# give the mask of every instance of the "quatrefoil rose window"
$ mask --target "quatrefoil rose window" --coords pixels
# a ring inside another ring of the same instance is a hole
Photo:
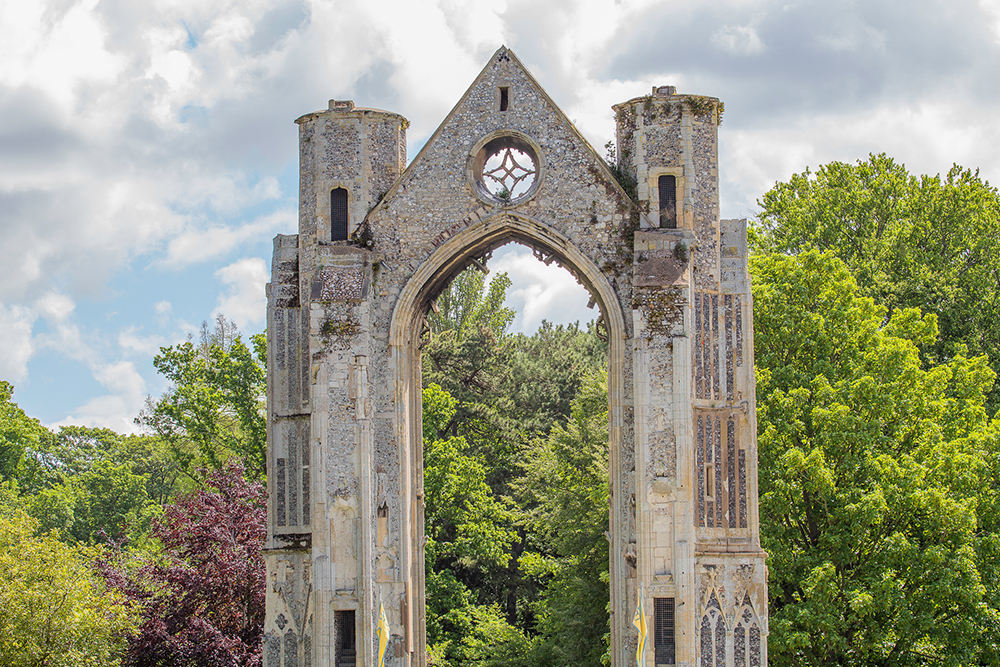
[[[502,203],[519,200],[533,192],[539,176],[539,163],[536,152],[528,142],[518,136],[504,135],[489,141],[477,153],[474,166],[474,176],[481,190],[492,199]]]

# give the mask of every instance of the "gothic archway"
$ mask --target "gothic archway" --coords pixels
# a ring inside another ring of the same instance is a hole
[[[626,403],[623,370],[624,347],[627,337],[624,316],[616,295],[605,274],[567,238],[541,220],[502,211],[452,237],[438,248],[409,280],[400,294],[393,311],[390,330],[390,344],[397,409],[396,425],[402,456],[406,461],[409,496],[413,506],[404,510],[403,529],[409,536],[402,541],[412,546],[407,561],[412,570],[413,587],[404,593],[412,602],[408,607],[411,625],[417,629],[417,642],[425,645],[423,617],[424,597],[422,453],[420,331],[431,300],[474,259],[513,240],[552,257],[587,287],[599,308],[608,332],[609,446],[609,485],[612,501],[609,520],[612,546],[622,544],[622,518],[632,509],[626,506],[615,508],[615,503],[628,502],[621,486],[621,430],[624,420],[623,407]],[[620,559],[612,559],[611,600],[623,599],[616,589],[625,586],[625,563]],[[628,615],[625,606],[620,605],[619,619]],[[612,633],[615,638],[623,629],[612,626]]]

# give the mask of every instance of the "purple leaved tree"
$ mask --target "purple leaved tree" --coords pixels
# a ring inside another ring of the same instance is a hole
[[[130,667],[258,667],[261,663],[261,645],[265,605],[265,565],[261,551],[266,535],[266,495],[260,483],[245,481],[240,465],[208,473],[203,488],[176,498],[154,524],[153,533],[163,545],[163,556],[149,561],[131,575],[111,565],[105,567],[108,583],[123,591],[144,608],[142,627],[130,643],[123,664]]]

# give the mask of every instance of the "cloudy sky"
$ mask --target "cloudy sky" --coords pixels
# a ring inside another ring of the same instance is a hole
[[[157,396],[167,388],[150,363],[159,347],[179,342],[220,311],[250,334],[264,328],[264,291],[274,234],[295,232],[297,173],[296,118],[337,98],[400,112],[411,120],[409,155],[414,155],[501,43],[512,48],[595,147],[613,137],[611,104],[648,92],[652,85],[676,84],[679,91],[717,96],[727,103],[720,148],[722,216],[753,216],[756,200],[770,185],[808,167],[885,151],[916,173],[943,173],[954,163],[977,168],[994,184],[1000,177],[1000,0],[718,0],[437,0],[7,0],[0,7],[0,378],[15,384],[15,401],[45,424],[80,423],[128,431],[147,394]],[[510,301],[521,310],[516,327],[531,332],[542,318],[565,322],[593,316],[569,275],[536,263],[528,252],[498,252],[491,266],[515,279]]]

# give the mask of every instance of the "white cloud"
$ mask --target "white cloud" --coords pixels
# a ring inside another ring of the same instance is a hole
[[[518,312],[511,328],[513,332],[533,333],[544,319],[554,324],[568,324],[578,321],[583,324],[599,316],[599,310],[586,308],[591,296],[587,290],[577,282],[570,273],[554,262],[546,265],[534,257],[531,250],[519,245],[511,244],[497,251],[489,263],[491,275],[506,272],[512,283],[507,293],[506,305]]]
[[[195,295],[165,281],[154,290],[144,289],[162,268],[215,271],[224,288],[215,309],[253,329],[263,325],[266,264],[251,257],[269,236],[295,232],[295,118],[338,98],[400,112],[410,119],[410,150],[433,131],[501,42],[511,47],[599,151],[615,131],[610,106],[668,83],[683,92],[716,95],[728,103],[720,135],[721,206],[724,217],[753,213],[755,200],[777,180],[833,159],[852,160],[885,150],[915,173],[945,171],[952,162],[981,168],[984,177],[1000,181],[997,64],[1000,53],[1000,0],[955,0],[948,13],[926,0],[911,2],[905,15],[868,3],[843,4],[737,0],[701,4],[690,0],[498,0],[489,4],[470,0],[149,0],[143,3],[40,0],[0,3],[0,318],[0,372],[28,381],[29,360],[44,355],[76,359],[110,383],[107,367],[171,339],[208,315]],[[524,307],[516,326],[530,330],[542,318],[587,321],[598,312],[567,304],[569,289],[583,290],[554,266],[545,271],[510,259],[515,296]],[[117,383],[106,397],[71,402],[79,418],[128,421],[137,383]],[[101,298],[118,316],[101,319]],[[153,372],[140,365],[136,372],[152,386]],[[38,317],[45,318],[44,333],[32,336]]]
[[[168,246],[166,257],[161,261],[164,265],[173,268],[178,268],[225,255],[243,243],[251,242],[278,232],[291,232],[297,228],[297,216],[293,210],[282,210],[238,226],[223,226],[207,228],[195,227],[182,233],[173,239]]]
[[[25,381],[28,376],[28,370],[27,363],[31,357],[34,350],[32,338],[32,329],[38,314],[30,308],[18,305],[6,306],[0,302],[0,331],[2,331],[2,342],[0,342],[0,378],[16,384]]]
[[[727,25],[720,28],[712,37],[712,42],[725,51],[737,55],[751,55],[763,52],[766,48],[756,30],[752,25],[740,26]]]
[[[211,315],[214,319],[219,313],[224,315],[235,323],[239,329],[245,333],[255,333],[250,327],[261,328],[266,316],[266,303],[265,288],[269,275],[267,266],[262,258],[245,258],[216,271],[216,275],[227,287],[225,293],[220,295],[218,305]]]
[[[142,328],[135,326],[128,326],[120,331],[118,337],[118,344],[124,350],[141,356],[146,359],[150,359],[159,353],[160,348],[169,344],[166,338],[157,334],[147,335],[141,335]]]
[[[49,292],[37,300],[36,306],[40,314],[49,320],[56,323],[60,323],[66,320],[72,313],[75,309],[76,303],[66,295],[55,292]]]
[[[146,397],[145,382],[130,362],[120,362],[102,368],[95,376],[106,387],[112,388],[112,393],[93,397],[74,409],[65,418],[47,426],[51,428],[68,425],[84,425],[92,427],[105,427],[120,433],[138,433],[139,429],[134,423],[134,418],[142,408]]]
[[[998,43],[1000,43],[1000,0],[978,0],[979,5],[991,20],[994,34]]]
[[[771,127],[723,132],[721,154],[723,163],[721,192],[723,217],[748,217],[757,209],[755,201],[778,181],[785,181],[793,174],[834,161],[852,162],[866,159],[870,153],[885,153],[902,163],[914,174],[944,174],[961,155],[965,167],[981,167],[984,175],[1000,174],[1000,157],[992,149],[1000,140],[1000,130],[986,112],[961,113],[949,103],[935,100],[917,104],[910,108],[884,105],[850,114],[815,117],[783,127]]]
[[[124,59],[106,49],[107,30],[93,0],[73,4],[61,15],[41,3],[4,3],[7,7],[0,15],[0,44],[8,44],[6,48],[0,46],[0,82],[14,86],[29,84],[41,88],[66,111],[71,109],[80,85],[88,83],[112,83],[124,67]]]

